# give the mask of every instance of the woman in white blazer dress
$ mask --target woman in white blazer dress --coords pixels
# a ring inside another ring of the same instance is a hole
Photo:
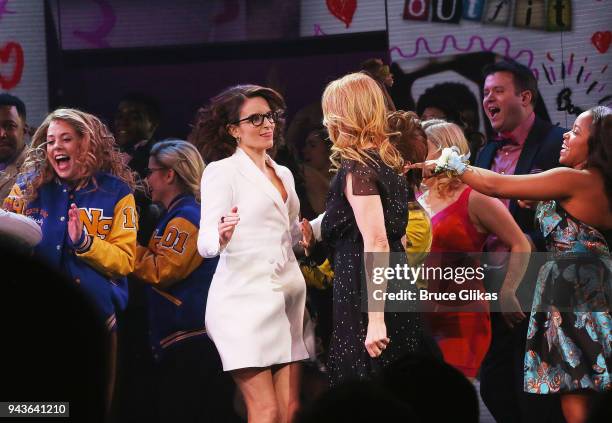
[[[303,336],[306,286],[293,251],[293,246],[301,242],[301,233],[298,219],[299,201],[295,191],[293,176],[288,169],[275,163],[265,152],[273,146],[284,104],[281,96],[271,89],[249,85],[230,88],[213,99],[207,108],[201,109],[192,135],[207,161],[218,160],[208,164],[202,178],[202,213],[198,244],[199,253],[205,257],[221,256],[209,290],[205,318],[207,331],[219,351],[225,371],[230,371],[245,399],[250,421],[290,421],[298,406],[299,368],[296,362],[309,358]]]

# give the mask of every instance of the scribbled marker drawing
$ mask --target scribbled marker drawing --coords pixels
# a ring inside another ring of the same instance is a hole
[[[590,94],[591,92],[595,87],[598,83],[598,81],[594,81],[588,88],[586,92],[586,94]]]
[[[107,48],[111,46],[105,38],[107,37],[114,27],[117,19],[114,10],[107,0],[90,0],[99,5],[102,17],[102,21],[98,27],[92,31],[87,31],[77,30],[73,31],[74,36],[79,38],[99,48]]]
[[[0,20],[2,19],[3,15],[8,14],[14,14],[17,12],[13,11],[7,10],[7,4],[9,0],[0,0]]]
[[[494,51],[498,44],[505,44],[503,56],[516,60],[523,55],[527,55],[527,61],[526,65],[530,68],[534,60],[534,54],[532,50],[524,49],[513,55],[510,53],[511,41],[506,37],[501,36],[496,38],[487,47],[484,39],[478,35],[471,36],[466,47],[462,47],[458,46],[457,38],[453,35],[447,35],[443,37],[441,49],[436,50],[432,50],[426,38],[422,37],[418,37],[415,42],[415,47],[413,52],[409,53],[404,53],[399,46],[390,47],[388,51],[392,54],[395,53],[401,57],[407,59],[411,59],[417,57],[423,48],[430,56],[436,56],[444,54],[448,54],[447,50],[450,44],[454,50],[463,53],[473,51]],[[477,44],[481,45],[479,49],[473,47]]]

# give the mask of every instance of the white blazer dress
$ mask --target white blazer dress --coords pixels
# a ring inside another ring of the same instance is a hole
[[[238,148],[231,157],[207,165],[202,178],[201,193],[202,212],[198,242],[198,250],[203,257],[221,256],[212,280],[207,301],[205,319],[206,328],[218,351],[225,371],[251,367],[264,367],[307,359],[309,355],[304,340],[304,324],[306,285],[292,248],[301,237],[299,225],[299,200],[295,191],[293,176],[288,169],[267,158],[284,185],[288,197],[285,203],[278,190],[242,149]],[[222,216],[228,213],[235,205],[241,218],[231,239],[222,252],[219,247],[218,224]]]

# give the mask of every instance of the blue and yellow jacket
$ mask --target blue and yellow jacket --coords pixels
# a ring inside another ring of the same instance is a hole
[[[147,290],[149,317],[150,340],[154,357],[159,360],[167,348],[183,340],[199,336],[207,336],[204,323],[205,309],[209,287],[217,265],[218,258],[204,259],[199,255],[197,246],[200,218],[200,205],[192,195],[184,194],[174,199],[165,215],[160,220],[149,242],[148,247],[138,246],[134,276],[148,283]]]
[[[110,174],[100,172],[84,187],[76,190],[69,185],[57,179],[47,183],[39,188],[38,195],[34,200],[26,204],[22,194],[25,187],[25,178],[21,177],[13,187],[3,206],[7,210],[22,214],[34,220],[42,227],[42,240],[34,249],[35,254],[52,267],[57,269],[80,286],[104,319],[108,331],[116,328],[116,311],[126,307],[128,293],[126,276],[133,270],[136,256],[137,218],[133,195],[127,184]],[[83,253],[77,253],[68,233],[68,211],[72,203],[76,204],[80,211],[80,217],[87,235],[92,237],[91,247]]]

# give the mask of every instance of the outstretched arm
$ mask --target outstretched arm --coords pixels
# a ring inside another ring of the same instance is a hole
[[[467,170],[460,176],[461,180],[483,194],[496,197],[526,200],[546,200],[567,198],[573,196],[577,192],[585,188],[588,181],[583,171],[570,168],[555,168],[538,174],[520,175],[502,175],[486,169],[469,166]]]
[[[522,200],[543,200],[560,199],[572,197],[578,192],[588,187],[591,181],[585,171],[563,167],[555,168],[541,173],[525,175],[502,175],[486,169],[468,165],[464,172],[459,176],[462,181],[469,185],[477,191],[490,196]],[[425,176],[431,176],[436,166],[436,160],[431,160],[426,162],[409,165],[410,168],[422,168]]]

